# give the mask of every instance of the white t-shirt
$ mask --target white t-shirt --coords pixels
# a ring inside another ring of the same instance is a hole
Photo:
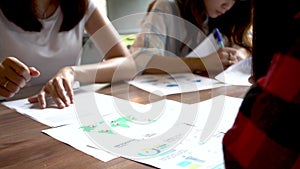
[[[8,56],[14,56],[24,63],[29,66],[33,66],[39,70],[41,74],[38,78],[34,78],[28,83],[26,87],[40,86],[45,84],[49,79],[53,77],[60,68],[70,65],[79,65],[82,47],[82,41],[85,25],[87,21],[96,7],[94,3],[90,0],[88,10],[83,18],[74,28],[69,31],[59,32],[62,21],[62,14],[61,9],[59,6],[52,16],[46,19],[39,19],[43,26],[41,32],[31,32],[25,31],[8,20],[7,19],[0,9],[0,35],[1,39],[0,44],[0,60]]]

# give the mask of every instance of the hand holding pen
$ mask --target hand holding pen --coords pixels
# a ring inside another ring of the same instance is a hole
[[[237,62],[238,62],[237,54],[237,50],[234,48],[229,47],[225,47],[222,36],[218,28],[215,28],[214,33],[213,31],[216,40],[218,44],[219,48],[217,54],[218,52],[219,58],[220,58],[222,63],[224,67],[227,67]]]

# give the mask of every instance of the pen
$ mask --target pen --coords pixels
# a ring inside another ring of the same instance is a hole
[[[218,28],[215,28],[215,36],[220,47],[220,48],[224,48],[224,45],[221,34],[220,33]]]

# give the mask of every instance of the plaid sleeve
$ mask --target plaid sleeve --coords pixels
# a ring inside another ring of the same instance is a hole
[[[226,169],[234,168],[255,169],[300,169],[300,160],[299,156],[300,148],[300,140],[298,135],[300,127],[299,118],[300,120],[300,82],[298,78],[300,73],[300,60],[289,56],[282,56],[279,54],[274,57],[268,73],[265,77],[259,80],[257,84],[250,89],[245,97],[233,126],[225,135],[223,142],[224,157]]]

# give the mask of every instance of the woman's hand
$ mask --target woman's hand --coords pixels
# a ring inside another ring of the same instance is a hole
[[[242,57],[240,52],[236,49],[234,48],[227,47],[223,48],[220,48],[217,52],[221,61],[222,64],[224,68],[226,68],[230,66],[235,63],[236,63],[240,60],[241,60]]]
[[[74,71],[72,67],[65,67],[58,71],[58,72],[52,79],[47,82],[47,83],[38,94],[27,99],[30,103],[34,103],[38,102],[41,109],[42,108],[46,108],[47,104],[46,99],[48,96],[52,97],[53,101],[57,104],[58,108],[62,108],[67,107],[74,102],[74,100],[73,102],[74,96],[72,87],[74,80]]]
[[[33,67],[28,67],[23,63],[16,58],[14,57],[6,57],[0,64],[0,95],[8,98],[14,96],[20,89],[21,88],[25,86],[28,81],[33,77],[36,77],[40,75],[40,72]]]

